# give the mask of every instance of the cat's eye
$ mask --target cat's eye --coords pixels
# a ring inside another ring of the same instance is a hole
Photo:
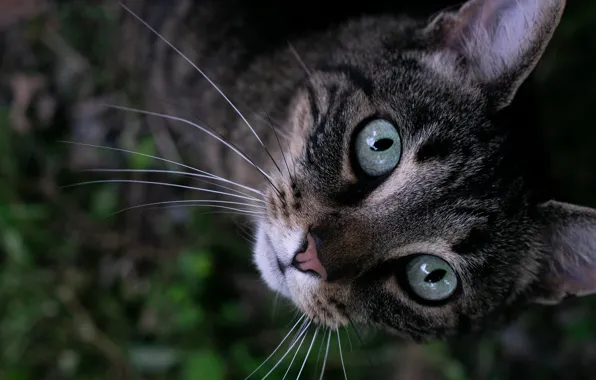
[[[388,121],[381,119],[376,119],[368,123],[358,134],[355,141],[355,155],[359,166],[366,174],[372,177],[376,177],[384,175],[388,173],[396,167],[401,157],[401,139],[399,134],[395,127]]]
[[[421,255],[415,257],[408,262],[406,269],[406,275],[410,289],[419,297],[428,301],[441,301],[445,300],[451,296],[457,288],[458,280],[454,271],[448,263],[437,256],[427,255]]]

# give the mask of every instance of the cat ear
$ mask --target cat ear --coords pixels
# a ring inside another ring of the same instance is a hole
[[[451,52],[455,52],[457,56],[478,82],[487,87],[487,91],[494,99],[496,109],[500,109],[509,104],[518,88],[534,68],[542,55],[560,20],[565,4],[565,0],[470,0],[456,13],[444,13],[433,22],[432,28],[439,27],[441,44]]]
[[[558,202],[550,201],[540,206],[540,213],[546,227],[547,250],[549,254],[549,260],[544,267],[537,285],[535,302],[549,304],[557,303],[570,296],[582,296],[596,293],[596,210],[589,208]]]

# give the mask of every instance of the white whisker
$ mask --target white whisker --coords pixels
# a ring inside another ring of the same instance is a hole
[[[290,138],[289,134],[277,126],[272,123],[271,119],[268,115],[268,113],[266,116],[261,114],[257,112],[254,112],[254,115],[262,121],[267,123],[270,124],[272,129],[281,137],[286,140],[289,140]]]
[[[272,321],[275,317],[275,316],[278,304],[280,296],[280,293],[278,292],[276,292],[274,299],[274,300],[271,317]]]
[[[342,368],[344,375],[344,379],[347,380],[347,374],[343,357],[342,346],[341,344],[340,333],[339,329],[336,330],[337,335],[338,345],[340,357]]]
[[[328,334],[327,341],[324,359],[320,377],[320,380],[322,380],[324,375],[325,370],[328,357],[329,350],[332,331],[330,330],[329,329]]]
[[[266,202],[235,188],[217,183],[204,179],[198,179],[199,182],[210,184],[219,189],[224,189],[240,195],[245,196],[251,199],[255,202],[266,204]],[[151,170],[142,170],[130,169],[132,170],[124,169],[90,169],[83,171],[94,172],[117,172],[115,173],[122,172],[135,172],[142,173],[151,172]],[[212,177],[209,176],[205,177],[214,180],[216,179]],[[181,173],[186,173],[185,171]]]
[[[264,216],[263,212],[245,210],[226,206],[209,204],[193,204],[189,205],[168,205],[158,208],[162,208],[166,209],[170,208],[187,207],[207,207],[225,209],[234,211],[234,214],[241,215],[257,215]]]
[[[313,338],[310,345],[309,346],[308,350],[299,372],[297,376],[296,380],[298,380],[305,366],[309,356],[312,348],[317,336],[320,327],[317,327],[313,335]]]
[[[181,185],[163,182],[148,181],[140,180],[125,180],[127,179],[118,180],[99,180],[82,182],[64,186],[64,188],[87,185],[89,184],[106,183],[132,183],[141,184],[158,185],[162,186],[180,188],[211,193],[218,194],[249,200],[253,200],[251,197],[235,194],[214,190],[203,188]]]
[[[205,212],[197,214],[199,215],[207,215],[220,214],[239,215],[238,213],[234,212],[217,211],[214,211],[210,212]],[[255,215],[250,215],[256,218],[264,218],[264,215],[254,214]]]
[[[350,332],[348,326],[344,326],[348,340],[349,345],[350,349],[350,352],[353,352],[353,348],[351,339],[350,334]]]
[[[323,348],[325,341],[325,336],[326,332],[325,331],[323,337],[321,340],[318,351],[317,356],[315,367],[313,373],[313,378],[315,377],[319,367],[319,364],[321,360],[321,356],[323,352]]]
[[[307,74],[308,76],[312,76],[312,73],[300,56],[296,49],[294,47],[289,41],[288,44],[289,49],[294,56]]]
[[[308,321],[308,323],[299,333],[299,334],[295,340],[290,346],[286,352],[271,369],[262,379],[263,380],[267,378],[281,363],[300,339],[302,336],[306,337],[309,328],[312,322],[313,321]]]
[[[302,315],[286,335],[272,353],[249,375],[245,378],[245,380],[249,379],[252,375],[256,373],[263,365],[265,365],[268,360],[275,355],[275,354],[296,328],[300,323],[302,321],[306,318],[306,315]]]
[[[306,339],[306,338],[308,334],[304,334],[299,345],[294,354],[286,372],[285,373],[282,379],[283,380],[286,378],[300,350],[302,345]]]
[[[301,332],[302,331],[306,329],[310,326],[310,322],[307,326],[306,321],[305,321],[299,330],[299,331],[292,339],[290,343],[291,345],[293,344],[300,338]]]
[[[206,133],[212,137],[219,141],[225,145],[254,167],[264,176],[270,181],[273,179],[266,173],[249,158],[243,153],[227,141],[216,134],[201,126],[189,120],[183,118],[165,114],[139,109],[132,108],[123,106],[113,105],[106,105],[107,107],[124,111],[133,112],[141,114],[159,117],[169,120],[176,121],[190,125]]]
[[[269,125],[270,125],[272,129],[277,140],[281,155],[286,165],[286,167],[290,176],[291,179],[293,177],[292,176],[285,154],[274,125],[273,122],[269,116],[268,114],[267,116]],[[295,162],[292,156],[291,158],[293,170],[294,171],[293,175],[294,179],[296,177],[295,168]],[[288,139],[286,139],[286,144],[288,144]],[[288,145],[288,151],[290,150]]]
[[[130,173],[160,173],[178,175],[188,176],[198,178],[207,178],[216,180],[234,185],[242,188],[252,192],[262,196],[265,195],[261,192],[248,186],[243,185],[216,175],[210,173],[204,174],[191,173],[183,171],[162,170],[156,169],[88,169],[83,171],[92,172]],[[253,199],[258,200],[257,197]]]
[[[89,147],[107,150],[120,152],[145,157],[172,164],[209,176],[211,176],[215,179],[216,178],[220,178],[225,179],[214,174],[195,168],[194,167],[160,157],[133,151],[125,149],[92,144],[69,141],[63,140],[62,143],[70,144]],[[239,186],[243,186],[243,185],[235,183]]]
[[[240,235],[253,247],[256,243],[256,236],[243,224],[245,223],[239,223],[238,221],[234,221],[239,230]]]
[[[267,209],[265,207],[241,202],[237,202],[220,200],[179,200],[175,201],[168,201],[148,203],[133,206],[122,209],[117,211],[110,215],[111,216],[127,211],[140,208],[147,207],[164,205],[181,204],[191,204],[213,203],[228,204],[237,205],[241,205],[249,207],[254,207],[263,209]]]
[[[187,62],[198,72],[202,75],[204,79],[208,81],[213,87],[233,109],[244,122],[248,127],[263,147],[265,146],[261,139],[253,128],[248,121],[234,104],[219,88],[201,69],[180,50],[170,42],[164,37],[156,30],[150,25],[121,2],[120,3],[121,6],[134,17],[171,48],[182,58]]]
[[[295,310],[294,317],[293,315],[292,319],[286,326],[293,324],[295,320],[297,320],[300,316],[300,312],[301,314],[300,310]]]

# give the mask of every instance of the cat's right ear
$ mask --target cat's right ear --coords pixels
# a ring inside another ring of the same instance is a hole
[[[543,266],[534,290],[533,298],[536,303],[550,304],[557,303],[570,296],[583,296],[596,293],[596,210],[589,208],[555,201],[551,201],[539,206],[539,212],[543,229],[545,241],[544,247],[547,259]]]
[[[495,109],[501,109],[510,103],[518,88],[534,68],[541,57],[559,22],[565,6],[565,0],[469,0],[459,11],[441,14],[430,25],[431,30],[438,33],[439,43],[445,51],[447,56],[455,62],[460,63],[473,80],[481,84],[490,96]]]

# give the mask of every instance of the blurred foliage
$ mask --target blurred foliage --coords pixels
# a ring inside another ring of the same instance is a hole
[[[118,37],[113,9],[101,3],[59,3],[48,11],[4,28],[0,45],[0,321],[0,380],[56,379],[172,379],[197,380],[242,379],[259,367],[295,323],[292,307],[273,297],[259,281],[251,262],[249,246],[244,240],[245,226],[240,222],[185,208],[134,210],[113,215],[116,211],[142,203],[184,198],[184,192],[172,189],[158,191],[145,185],[108,183],[64,188],[66,184],[114,177],[77,171],[99,161],[103,166],[142,169],[164,169],[146,155],[128,155],[59,143],[60,139],[95,142],[159,156],[158,143],[140,128],[138,119],[102,111],[103,98],[124,99],[136,88],[132,80],[124,84],[111,52]],[[559,308],[536,308],[506,330],[449,343],[435,342],[422,346],[400,344],[371,332],[347,330],[338,335],[309,335],[295,343],[303,347],[296,356],[284,346],[253,377],[262,379],[286,352],[290,352],[268,379],[282,379],[293,361],[288,377],[296,377],[302,363],[306,363],[301,377],[318,377],[327,341],[330,347],[325,379],[343,379],[340,351],[341,347],[349,378],[444,379],[591,378],[596,368],[596,311],[594,299],[571,301]],[[532,80],[539,89],[540,116],[553,161],[553,173],[564,200],[596,206],[596,177],[594,173],[596,132],[592,115],[596,92],[596,2],[571,3],[554,41]],[[23,103],[16,94],[40,75],[44,80]],[[154,177],[132,176],[135,180],[150,180]]]

